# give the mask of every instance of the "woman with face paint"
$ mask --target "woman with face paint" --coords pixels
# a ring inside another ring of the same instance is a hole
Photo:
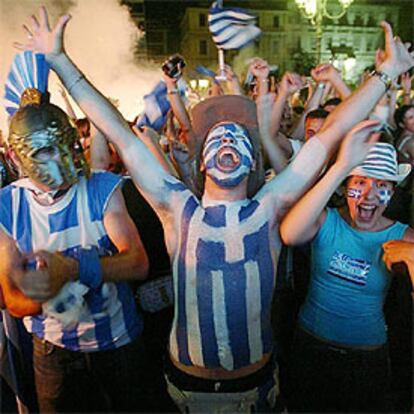
[[[295,245],[311,241],[311,278],[307,297],[299,313],[297,329],[292,349],[290,365],[290,411],[330,412],[380,412],[388,410],[386,398],[389,379],[386,324],[384,319],[383,306],[392,277],[383,261],[383,244],[390,240],[414,241],[414,231],[409,226],[384,218],[383,213],[393,194],[395,185],[400,182],[409,174],[411,167],[406,164],[398,165],[395,147],[385,143],[374,143],[379,137],[374,133],[377,121],[364,121],[349,132],[343,143],[336,161],[326,174],[288,213],[281,225],[281,236],[286,244]],[[347,205],[340,210],[325,207],[331,195],[345,179]]]

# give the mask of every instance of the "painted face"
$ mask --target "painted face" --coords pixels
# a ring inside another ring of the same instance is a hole
[[[306,141],[310,138],[317,134],[322,127],[326,119],[322,118],[308,118],[305,123],[305,139]]]
[[[389,203],[394,192],[394,185],[391,181],[387,181],[361,176],[353,176],[348,180],[347,187],[347,202],[350,216],[353,226],[361,230],[370,231],[375,231],[378,222]]]
[[[205,141],[202,153],[206,174],[218,185],[222,187],[232,187],[236,186],[242,182],[244,178],[248,176],[253,167],[253,148],[246,130],[239,125],[234,123],[222,123],[213,128],[209,133]]]
[[[414,133],[414,108],[411,108],[405,113],[403,121],[405,130]]]
[[[9,144],[18,157],[23,172],[34,181],[45,185],[54,190],[75,183],[77,179],[77,161],[82,169],[84,165],[84,159],[75,148],[77,141],[77,131],[69,122],[66,114],[58,108],[50,104],[43,107],[27,107],[18,111],[11,121],[10,128]]]

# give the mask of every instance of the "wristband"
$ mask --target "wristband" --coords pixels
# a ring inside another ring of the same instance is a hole
[[[172,89],[170,90],[169,91],[168,89],[167,94],[171,95],[176,94],[178,94],[178,89]]]
[[[371,71],[370,77],[378,77],[378,78],[385,86],[387,91],[389,90],[393,83],[393,79],[387,74],[384,72],[376,70],[375,69],[372,73]]]
[[[79,281],[83,284],[91,288],[95,289],[102,284],[102,270],[99,256],[97,247],[94,246],[88,249],[84,248],[79,249],[78,259],[79,261]]]

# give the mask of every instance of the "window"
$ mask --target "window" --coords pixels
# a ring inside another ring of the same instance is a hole
[[[208,54],[207,41],[208,40],[200,40],[199,43],[199,55],[206,56]]]
[[[279,28],[280,26],[280,21],[279,16],[273,16],[273,27],[275,28]]]
[[[201,13],[199,15],[199,27],[205,27],[206,25],[207,20],[206,19],[206,15]]]

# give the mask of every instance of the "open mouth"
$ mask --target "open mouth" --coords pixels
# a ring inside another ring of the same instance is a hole
[[[372,205],[361,204],[357,206],[359,219],[364,222],[370,222],[373,218],[377,209],[377,206],[373,205]]]
[[[240,162],[240,154],[234,149],[230,147],[224,147],[218,151],[217,158],[216,157],[217,163],[217,167],[224,171],[229,171],[233,170],[239,166]]]

